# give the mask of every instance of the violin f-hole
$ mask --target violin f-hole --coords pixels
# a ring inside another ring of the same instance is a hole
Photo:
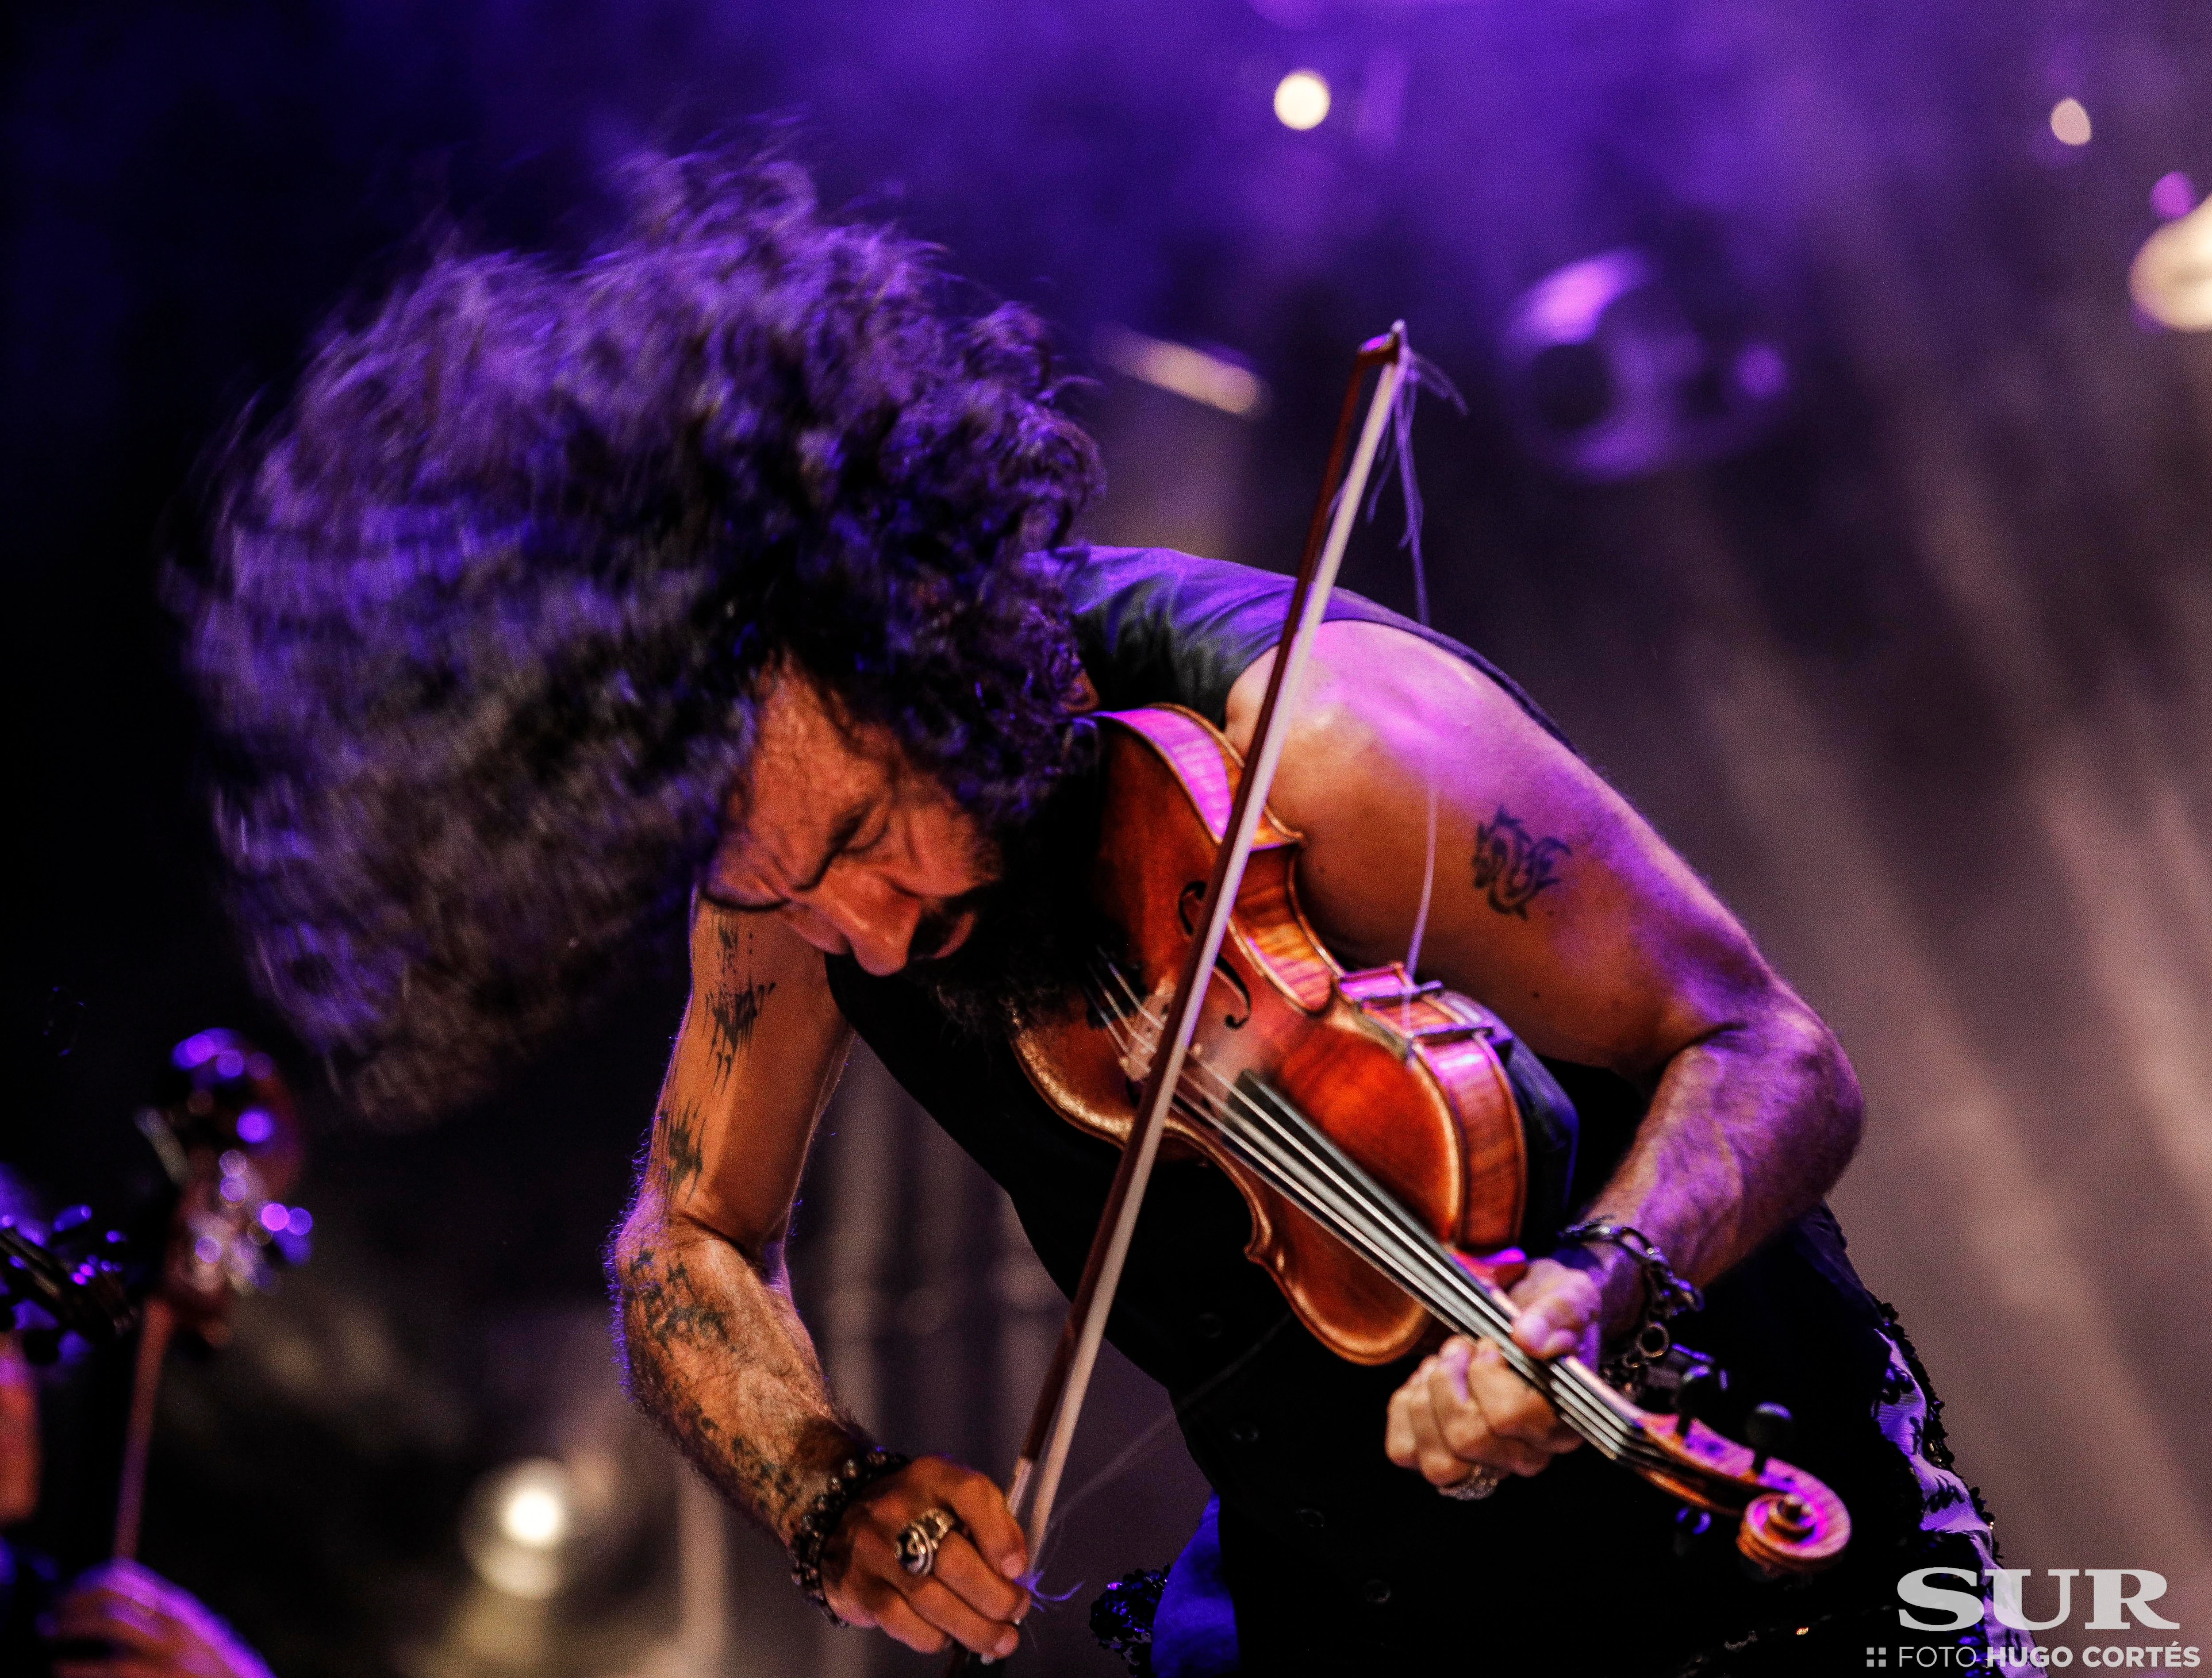
[[[1226,1030],[1240,1030],[1251,1018],[1253,1008],[1251,993],[1224,953],[1216,955],[1214,974],[1231,988],[1242,1006],[1242,1012],[1225,1012],[1221,1023]],[[1197,935],[1197,911],[1203,904],[1206,884],[1201,880],[1187,883],[1177,901],[1178,919],[1185,933],[1194,937]]]

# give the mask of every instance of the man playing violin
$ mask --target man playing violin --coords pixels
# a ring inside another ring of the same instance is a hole
[[[1012,1654],[1030,1606],[1023,1535],[988,1476],[943,1458],[891,1459],[838,1407],[789,1293],[782,1253],[808,1141],[857,1034],[1007,1190],[1048,1269],[1072,1288],[1115,1152],[1058,1121],[1008,1046],[1023,1023],[1082,1006],[1098,938],[1079,891],[1096,826],[1093,710],[1172,702],[1249,746],[1289,587],[1284,579],[1170,553],[1060,546],[1098,477],[1091,444],[1060,412],[1040,327],[1018,309],[960,318],[923,252],[879,230],[825,223],[795,173],[690,159],[641,167],[632,239],[574,273],[508,258],[442,257],[364,326],[330,337],[288,414],[234,460],[195,604],[193,665],[217,719],[256,764],[222,805],[240,911],[272,991],[310,1041],[345,1055],[364,1103],[422,1106],[471,1093],[688,903],[693,988],[610,1274],[632,1393],[729,1497],[794,1547],[802,1582],[835,1616],[920,1649]],[[1462,647],[1346,595],[1316,641],[1271,806],[1304,840],[1296,885],[1311,922],[1348,969],[1403,957],[1435,854],[1422,970],[1502,1016],[1522,1093],[1565,1114],[1575,1147],[1512,1298],[1525,1350],[1601,1363],[1692,1288],[1705,1300],[1672,1327],[1799,1422],[1792,1455],[1850,1504],[1857,1535],[1843,1566],[1799,1592],[1762,1588],[1677,1523],[1669,1500],[1601,1461],[1490,1346],[1455,1340],[1380,1370],[1328,1355],[1243,1253],[1248,1222],[1225,1178],[1195,1161],[1161,1168],[1110,1332],[1167,1389],[1218,1500],[1170,1585],[1155,1649],[1162,1671],[1368,1670],[1487,1650],[1502,1669],[1635,1674],[1839,1670],[1899,1636],[1894,1581],[1910,1567],[1989,1565],[1987,1521],[1949,1464],[1910,1347],[1853,1276],[1822,1200],[1856,1145],[1861,1097],[1841,1047],[1709,890],[1510,680]],[[1212,1602],[1234,1637],[1176,1644]]]
[[[271,1678],[259,1656],[197,1597],[140,1564],[119,1560],[102,1563],[64,1584],[50,1559],[10,1537],[38,1511],[45,1474],[37,1377],[12,1326],[0,1333],[0,1669],[13,1678]],[[0,1167],[0,1214],[28,1220],[34,1215],[34,1197],[14,1173]]]

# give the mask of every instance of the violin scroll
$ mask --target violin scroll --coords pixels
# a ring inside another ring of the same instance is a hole
[[[1780,1407],[1761,1405],[1745,1430],[1753,1437],[1751,1444],[1738,1444],[1694,1419],[1637,1413],[1642,1423],[1637,1466],[1644,1477],[1698,1511],[1739,1517],[1735,1548],[1765,1578],[1809,1575],[1838,1560],[1850,1540],[1851,1519],[1842,1500],[1820,1480],[1772,1454],[1785,1443],[1790,1417]]]

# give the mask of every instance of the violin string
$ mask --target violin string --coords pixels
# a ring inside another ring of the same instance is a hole
[[[1510,1340],[1511,1319],[1410,1213],[1378,1186],[1299,1116],[1306,1138],[1286,1133],[1280,1116],[1270,1113],[1203,1064],[1185,1072],[1186,1086],[1194,1072],[1220,1085],[1209,1112],[1200,1111],[1229,1141],[1264,1140],[1260,1159],[1249,1146],[1236,1149],[1255,1170],[1343,1237],[1448,1322],[1498,1344],[1510,1366],[1558,1403],[1578,1432],[1609,1456],[1666,1460],[1644,1438],[1641,1426],[1622,1416],[1578,1368],[1539,1362]],[[1115,1038],[1126,1049],[1157,1042],[1158,1022],[1117,967],[1107,965],[1136,1016],[1153,1029],[1149,1039],[1115,1021]]]
[[[1243,1103],[1224,1127],[1235,1140],[1260,1142],[1279,1169],[1268,1175],[1306,1190],[1292,1197],[1334,1216],[1336,1222],[1360,1224],[1366,1244],[1388,1253],[1389,1269],[1455,1327],[1475,1331],[1498,1344],[1510,1366],[1540,1389],[1549,1394],[1600,1449],[1619,1446],[1624,1439],[1620,1419],[1589,1402],[1558,1366],[1541,1364],[1510,1340],[1510,1319],[1485,1291],[1476,1286],[1426,1231],[1405,1226],[1410,1220],[1379,1190],[1355,1195],[1348,1191],[1339,1171],[1313,1170],[1313,1162],[1286,1155],[1284,1144],[1311,1152],[1324,1139],[1291,1130],[1288,1116]],[[1261,1122],[1256,1128],[1243,1122],[1256,1115]]]
[[[1346,1158],[1339,1169],[1327,1156],[1335,1146],[1293,1110],[1286,1110],[1314,1140],[1306,1151],[1320,1151],[1323,1177],[1335,1177],[1334,1194],[1308,1178],[1303,1193],[1279,1176],[1300,1175],[1291,1163],[1249,1158],[1247,1148],[1237,1149],[1253,1168],[1352,1243],[1449,1323],[1498,1343],[1510,1367],[1559,1403],[1577,1430],[1612,1456],[1631,1456],[1656,1465],[1668,1460],[1646,1440],[1641,1425],[1619,1414],[1607,1393],[1577,1366],[1539,1362],[1510,1340],[1510,1320],[1425,1229]],[[1199,1069],[1222,1087],[1211,1116],[1226,1140],[1237,1140],[1235,1117],[1257,1118],[1264,1129],[1297,1146],[1297,1135],[1284,1136],[1282,1121],[1233,1089],[1209,1068]],[[1358,1180],[1348,1185],[1343,1179],[1347,1171]],[[1379,1230],[1372,1221],[1379,1213],[1384,1220]],[[1148,1009],[1139,1014],[1152,1023]]]
[[[1620,1413],[1616,1397],[1582,1366],[1537,1361],[1510,1339],[1510,1318],[1405,1207],[1347,1159],[1342,1164],[1363,1181],[1331,1196],[1310,1183],[1305,1194],[1279,1178],[1290,1170],[1279,1163],[1273,1170],[1238,1147],[1253,1169],[1354,1247],[1451,1326],[1498,1344],[1510,1368],[1552,1399],[1575,1430],[1609,1456],[1698,1482],[1722,1502],[1730,1502],[1735,1477],[1703,1464],[1679,1460],[1655,1444],[1642,1421]],[[1200,1064],[1187,1071],[1178,1104],[1189,1116],[1212,1127],[1234,1145],[1237,1118],[1296,1146],[1297,1136],[1284,1137],[1279,1118],[1228,1083],[1215,1069]],[[1159,1024],[1116,964],[1104,964],[1128,1012],[1152,1029],[1146,1037],[1122,1018],[1108,1016],[1109,1027],[1121,1048],[1152,1050]],[[1210,1101],[1189,1085],[1194,1072],[1219,1087]],[[1300,1128],[1332,1152],[1336,1146],[1285,1103]],[[1326,1174],[1330,1165],[1325,1152],[1320,1164]]]
[[[1510,1365],[1540,1389],[1560,1388],[1555,1367],[1541,1365],[1510,1341],[1510,1320],[1425,1231],[1413,1225],[1408,1213],[1347,1159],[1332,1159],[1309,1140],[1303,1150],[1308,1159],[1282,1157],[1284,1142],[1297,1150],[1301,1138],[1285,1132],[1277,1119],[1206,1068],[1199,1069],[1222,1087],[1210,1117],[1224,1137],[1255,1170],[1349,1241],[1448,1322],[1500,1343]],[[1600,1448],[1621,1441],[1623,1420],[1567,1383],[1558,1395]],[[1257,1118],[1261,1138],[1247,1134]]]

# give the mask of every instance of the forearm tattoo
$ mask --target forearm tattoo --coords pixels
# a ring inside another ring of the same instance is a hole
[[[631,1395],[708,1480],[781,1539],[814,1493],[822,1472],[848,1453],[858,1431],[833,1407],[799,1328],[775,1290],[755,1273],[751,1287],[696,1278],[687,1258],[654,1245],[618,1246],[609,1259],[625,1380]]]
[[[1561,883],[1556,868],[1559,860],[1571,855],[1571,848],[1557,837],[1537,837],[1501,804],[1492,819],[1478,825],[1473,863],[1474,887],[1484,893],[1492,910],[1528,919],[1528,904],[1544,891]]]
[[[656,1114],[647,1182],[668,1205],[677,1204],[696,1181],[704,1167],[699,1108],[696,1098],[671,1103]]]

